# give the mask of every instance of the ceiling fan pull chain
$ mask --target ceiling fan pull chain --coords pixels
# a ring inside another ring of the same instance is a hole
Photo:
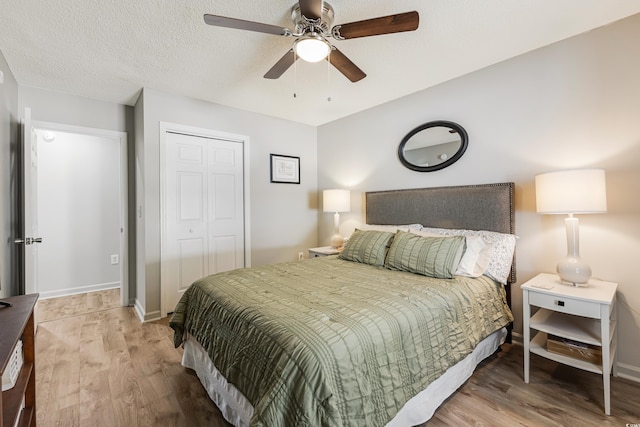
[[[331,62],[331,51],[330,49],[327,59],[327,101],[331,103],[331,89],[330,82]]]
[[[293,62],[294,70],[294,86],[293,97],[296,98],[297,98],[297,55],[295,51],[295,49],[293,49],[294,59],[294,64]]]

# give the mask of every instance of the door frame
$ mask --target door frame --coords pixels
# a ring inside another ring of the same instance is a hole
[[[120,210],[119,214],[120,224],[120,287],[121,305],[126,306],[130,305],[129,294],[129,249],[128,216],[128,167],[127,144],[127,133],[125,132],[63,124],[43,121],[32,120],[32,127],[37,130],[48,130],[114,139],[118,140],[120,151]]]
[[[166,251],[166,202],[165,198],[166,184],[166,149],[167,145],[166,138],[167,133],[174,133],[209,139],[214,139],[238,143],[242,143],[243,163],[243,188],[244,248],[244,267],[251,267],[250,207],[250,164],[249,149],[250,141],[248,136],[224,132],[211,129],[196,127],[161,121],[159,125],[160,131],[160,232],[161,236],[160,259],[160,300],[161,318],[165,318],[170,310],[166,305],[167,299],[165,295],[167,288],[165,281],[166,276],[165,272],[166,264],[164,257]]]

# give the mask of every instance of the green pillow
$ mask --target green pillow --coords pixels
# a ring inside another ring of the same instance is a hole
[[[383,266],[386,254],[390,243],[394,236],[393,232],[369,230],[365,231],[356,229],[352,234],[344,248],[339,255],[340,259],[362,263],[377,266]]]
[[[394,270],[406,271],[436,278],[449,279],[453,277],[463,254],[465,242],[464,236],[442,237],[426,237],[406,232],[398,231],[393,240],[385,261],[385,267]]]

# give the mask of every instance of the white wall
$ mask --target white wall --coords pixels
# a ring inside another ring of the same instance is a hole
[[[111,138],[56,131],[49,132],[55,139],[49,142],[43,137],[46,131],[40,128],[37,132],[38,156],[38,219],[39,235],[44,241],[38,245],[38,288],[41,298],[120,287],[120,264],[112,265],[110,255],[117,255],[120,259],[120,222],[121,200],[120,141],[116,138]]]
[[[128,142],[128,174],[129,178],[128,201],[129,206],[135,206],[134,166],[134,143],[134,130],[133,107],[95,100],[83,97],[25,86],[19,86],[18,95],[19,116],[23,117],[25,107],[31,108],[33,120],[82,127],[122,132],[127,132]],[[131,208],[128,217],[129,237],[129,283],[135,283],[135,268],[130,268],[136,264],[135,235],[135,213]],[[131,285],[129,289],[129,302],[133,302],[135,295],[135,286]]]
[[[640,254],[640,82],[640,57],[637,46],[640,35],[640,14],[616,23],[535,51],[392,102],[320,127],[318,133],[318,190],[336,187],[352,189],[352,212],[342,215],[342,235],[348,235],[358,221],[363,220],[362,195],[363,191],[514,181],[516,185],[517,271],[519,285],[540,272],[554,272],[557,261],[567,253],[562,216],[542,216],[535,212],[534,174],[553,170],[586,167],[604,168],[607,172],[608,214],[581,216],[581,254],[591,265],[595,276],[619,283],[619,360],[622,373],[640,378],[640,288],[635,268]],[[404,168],[396,157],[397,147],[404,135],[419,124],[438,119],[454,121],[462,125],[469,134],[469,149],[457,163],[441,171],[430,173],[418,173]],[[521,290],[513,286],[513,301],[516,331],[522,331]],[[328,242],[332,228],[330,215],[320,213],[319,238],[321,244]]]
[[[15,207],[17,203],[17,191],[16,170],[18,139],[18,85],[1,51],[0,54],[0,70],[3,74],[4,82],[0,84],[0,199],[2,203],[0,207],[0,298],[16,294],[14,267],[16,260],[16,250],[13,240],[15,236],[13,232],[17,219],[15,215]]]
[[[317,244],[317,204],[316,127],[309,126],[227,107],[199,100],[165,93],[146,87],[135,108],[136,128],[143,122],[144,130],[136,129],[136,164],[141,178],[137,190],[136,211],[143,216],[138,218],[138,305],[147,319],[158,317],[160,313],[160,164],[159,122],[167,122],[248,136],[250,141],[250,177],[251,259],[254,266],[271,263],[297,260],[297,252],[304,252]],[[301,167],[301,184],[271,184],[269,173],[269,153],[281,154],[300,157]]]

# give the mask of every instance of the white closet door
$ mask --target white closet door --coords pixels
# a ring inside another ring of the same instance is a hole
[[[243,176],[243,169],[242,148],[241,144],[227,141],[212,140],[207,144],[208,154],[208,192],[207,196],[208,206],[208,213],[207,222],[209,250],[208,259],[208,270],[210,274],[244,267],[244,241]]]
[[[242,143],[168,132],[166,136],[164,206],[165,217],[164,226],[162,269],[167,311],[171,312],[186,289],[196,280],[207,275],[244,266],[244,220]]]

